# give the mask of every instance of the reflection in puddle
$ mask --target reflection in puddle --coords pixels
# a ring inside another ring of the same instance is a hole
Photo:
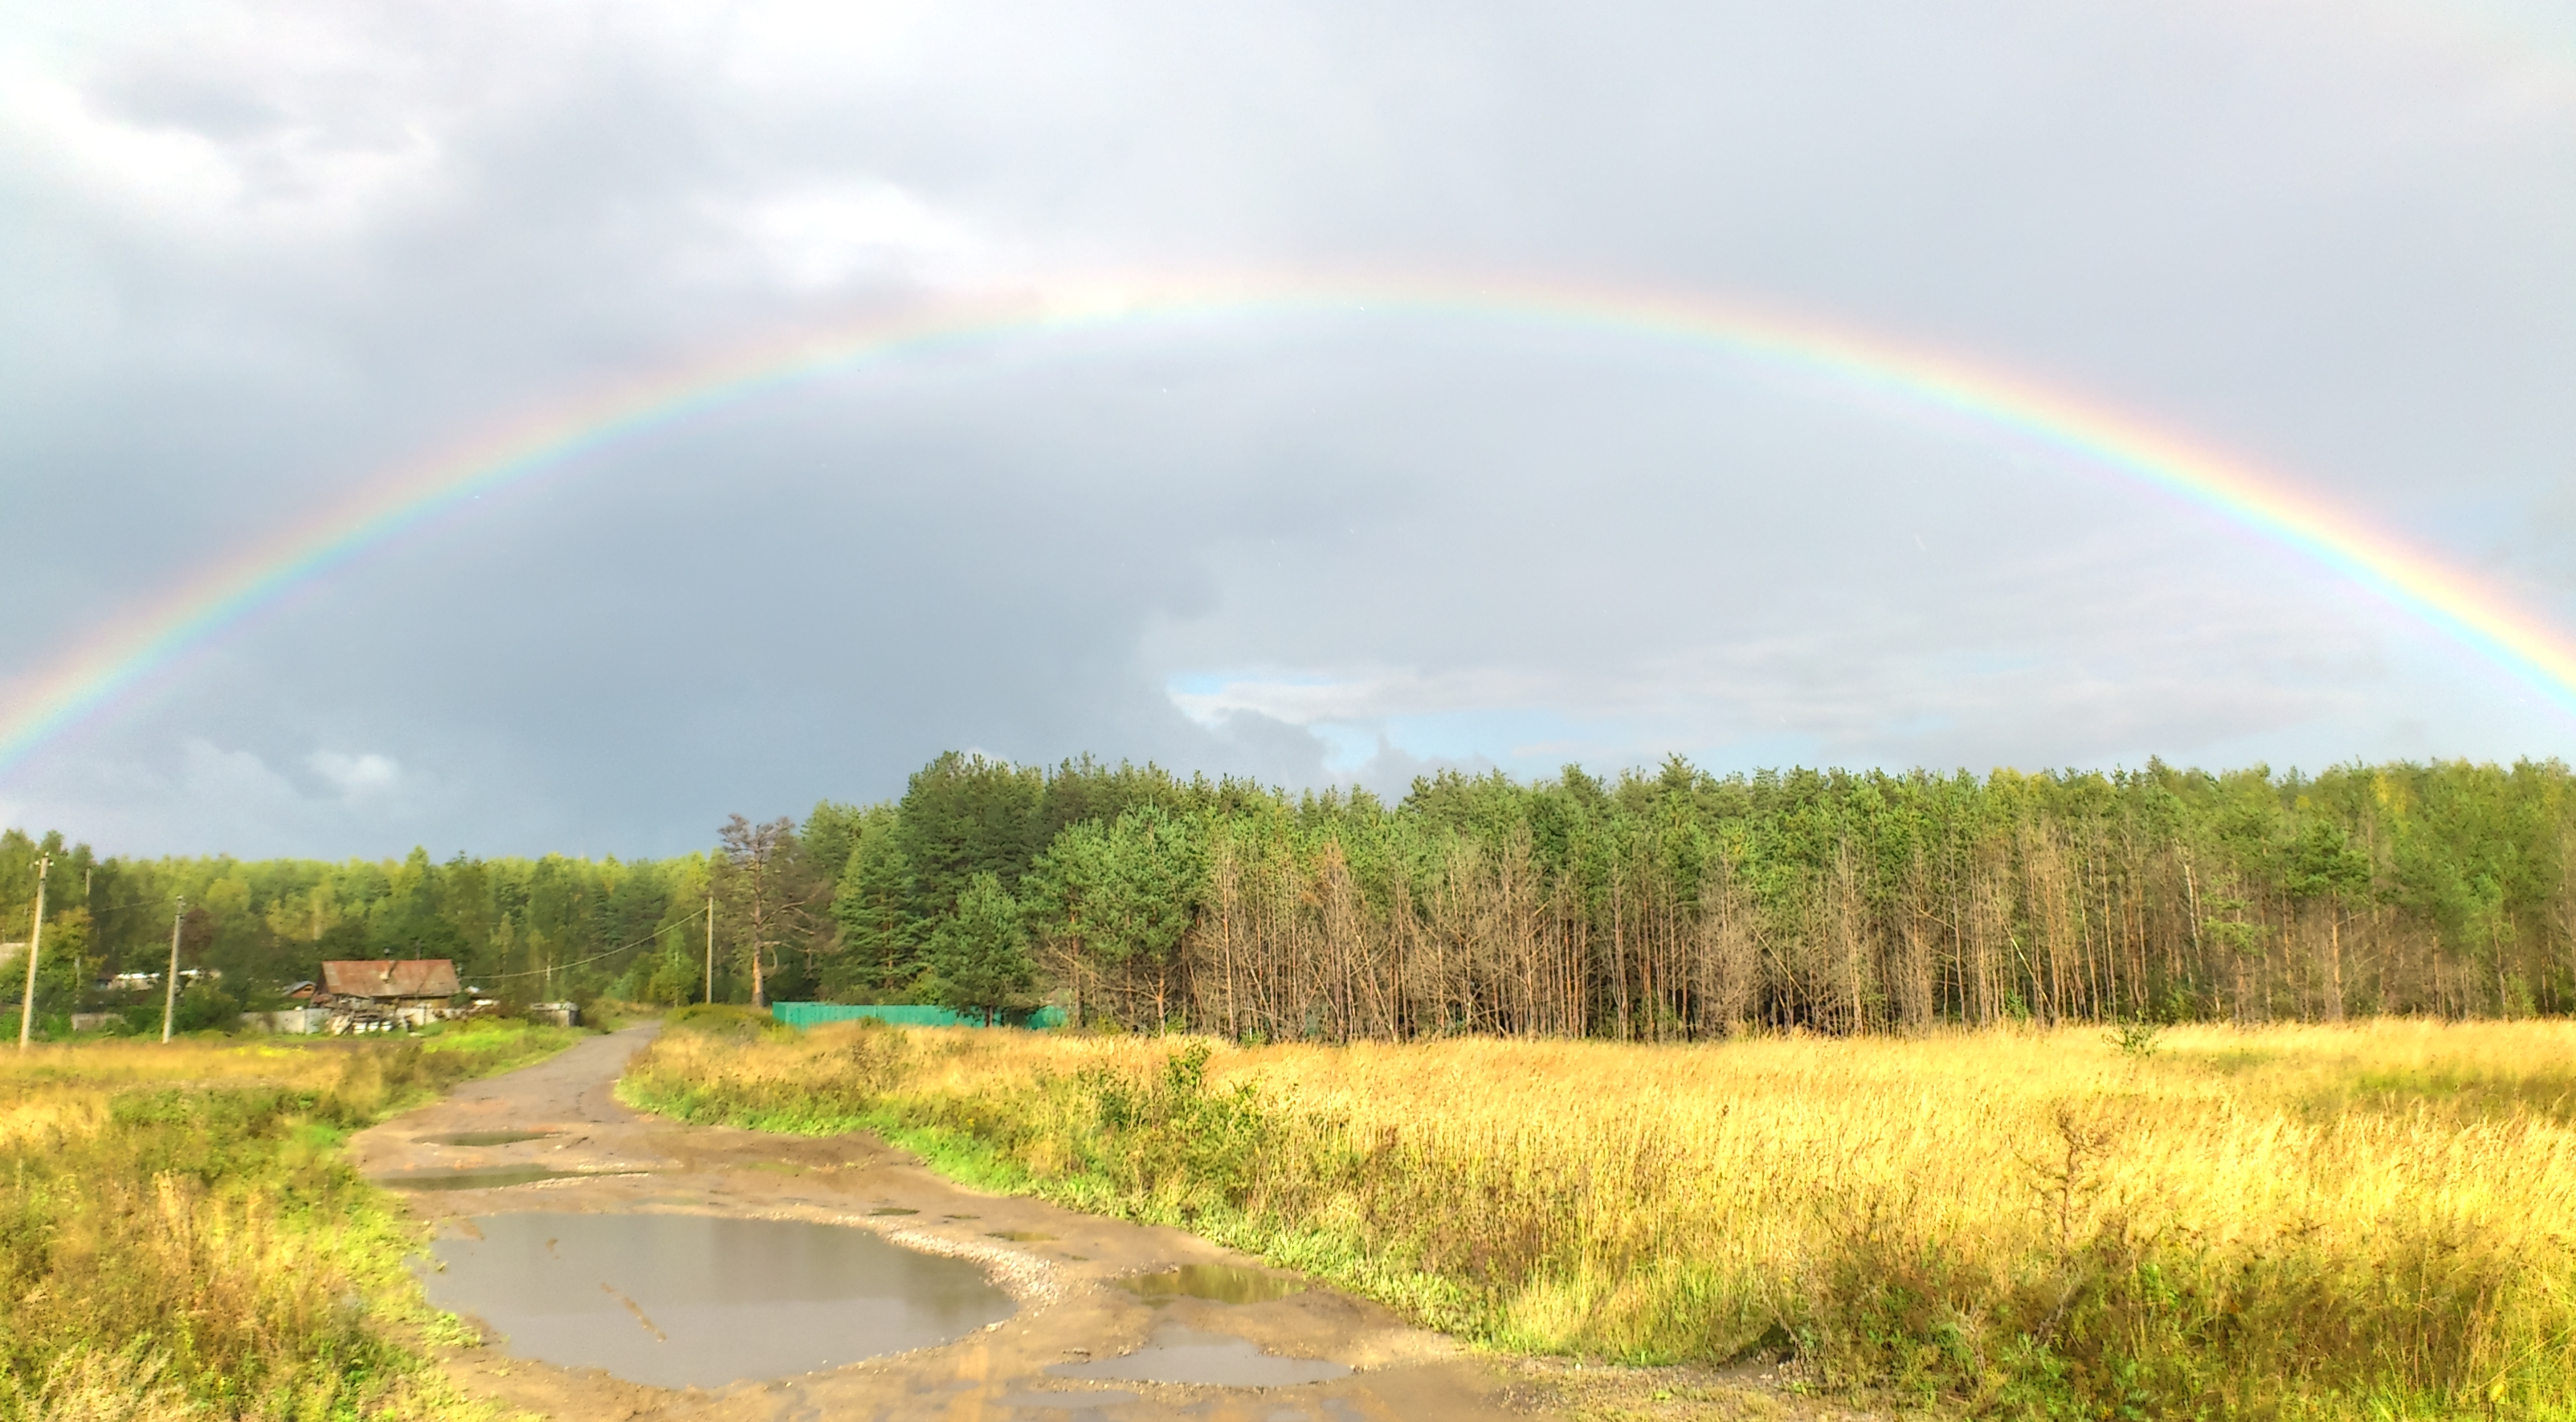
[[[1305,1284],[1296,1278],[1245,1266],[1192,1264],[1168,1271],[1122,1279],[1120,1284],[1156,1306],[1184,1296],[1230,1304],[1265,1302],[1305,1291]]]
[[[479,1318],[507,1338],[510,1353],[569,1367],[600,1367],[623,1379],[664,1387],[713,1387],[740,1380],[782,1377],[949,1341],[1013,1313],[1012,1302],[969,1263],[905,1250],[864,1229],[797,1222],[676,1215],[513,1213],[475,1219],[484,1238],[440,1238],[431,1248],[441,1270],[422,1279],[433,1305]]]
[[[1312,1383],[1346,1376],[1353,1370],[1330,1360],[1294,1358],[1266,1353],[1244,1339],[1171,1325],[1157,1329],[1146,1344],[1134,1352],[1114,1358],[1079,1364],[1057,1364],[1046,1369],[1053,1376],[1091,1380],[1153,1382],[1242,1387],[1266,1387]]]
[[[510,1166],[492,1168],[413,1172],[372,1177],[374,1183],[392,1188],[416,1191],[443,1191],[499,1188],[550,1180],[599,1176],[617,1177],[645,1172],[589,1172],[553,1169],[537,1166]]]
[[[560,1133],[553,1131],[482,1131],[461,1133],[427,1138],[431,1143],[451,1147],[491,1147],[549,1138]]]

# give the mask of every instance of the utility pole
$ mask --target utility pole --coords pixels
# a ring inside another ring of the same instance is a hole
[[[28,1047],[31,1040],[47,881],[50,867],[50,854],[39,859],[39,879],[35,902],[33,926],[28,947],[28,960],[19,1045],[22,1054]]]
[[[711,888],[707,900],[706,914],[707,918],[704,1001],[712,1005],[712,980],[715,938],[715,898]]]
[[[165,977],[165,1015],[161,1041],[166,1044],[172,1040],[175,1011],[175,1000],[182,932],[186,910],[186,902],[183,896],[177,899],[167,973]]]

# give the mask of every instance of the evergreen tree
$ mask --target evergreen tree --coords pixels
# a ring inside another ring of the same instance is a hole
[[[992,874],[1011,890],[1041,848],[1039,812],[1044,791],[1043,772],[949,751],[912,776],[899,806],[898,840],[914,877],[911,915],[930,922],[948,915],[975,874]]]
[[[797,992],[809,987],[818,972],[818,959],[838,949],[837,935],[822,932],[814,908],[830,894],[831,881],[806,863],[791,819],[754,823],[736,813],[720,830],[721,851],[714,865],[714,883],[719,912],[718,937],[728,939],[749,980],[751,1006],[767,1007],[779,989]],[[782,980],[781,969],[795,970]]]
[[[1087,1015],[1085,969],[1134,970],[1158,986],[1156,1028],[1166,1026],[1170,977],[1182,938],[1194,921],[1206,872],[1204,844],[1194,825],[1150,803],[1125,811],[1109,824],[1092,821],[1075,824],[1060,834],[1023,881],[1023,899],[1037,935],[1046,942],[1059,984],[1072,990],[1076,1018]]]
[[[840,926],[844,951],[833,963],[825,985],[837,997],[884,1001],[918,977],[922,925],[912,916],[917,892],[916,877],[897,831],[897,811],[890,805],[874,805],[847,826],[842,841],[848,846],[831,904],[831,913]]]
[[[1035,973],[1019,904],[994,874],[979,872],[971,877],[952,914],[940,923],[930,942],[929,960],[934,973],[938,1003],[960,1012],[980,1015],[987,1025],[1004,1012],[1034,1006]]]

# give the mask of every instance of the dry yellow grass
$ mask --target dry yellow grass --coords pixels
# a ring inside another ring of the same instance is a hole
[[[2032,1415],[2418,1415],[2460,1411],[2569,1416],[2576,1402],[2576,1026],[2380,1022],[2336,1028],[2175,1029],[2139,1056],[2094,1031],[1964,1033],[1916,1039],[1766,1039],[1682,1048],[1493,1040],[1246,1048],[1203,1042],[1176,1068],[1174,1042],[1005,1033],[834,1030],[753,1042],[675,1033],[629,1083],[636,1097],[687,1113],[812,1130],[864,1120],[897,1130],[955,1168],[1129,1214],[1179,1220],[1367,1288],[1434,1320],[1509,1347],[1671,1360],[1794,1347],[1830,1380],[1891,1395]]]
[[[0,1053],[0,1422],[159,1417],[420,1417],[480,1415],[433,1376],[404,1338],[437,1326],[400,1263],[416,1241],[375,1190],[354,1178],[337,1150],[343,1132],[457,1080],[531,1057],[569,1040],[571,1034],[503,1027],[453,1035],[424,1046],[407,1043],[93,1043]]]
[[[140,1087],[269,1085],[316,1092],[336,1087],[349,1069],[370,1070],[357,1054],[299,1044],[247,1043],[191,1038],[167,1043],[110,1040],[76,1045],[40,1044],[21,1052],[0,1047],[0,1149],[12,1149],[66,1132],[93,1132],[106,1120],[106,1102],[116,1091]]]

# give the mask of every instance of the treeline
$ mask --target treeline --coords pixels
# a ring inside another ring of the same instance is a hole
[[[324,959],[453,958],[468,983],[506,1002],[597,995],[661,939],[685,936],[700,917],[709,875],[707,856],[628,863],[561,858],[433,861],[420,849],[400,861],[237,860],[229,857],[141,859],[103,857],[54,833],[37,839],[13,829],[0,834],[0,939],[16,946],[29,937],[38,856],[51,855],[38,1001],[49,1016],[116,1004],[120,994],[100,986],[122,972],[164,972],[177,928],[182,970],[211,970],[203,981],[239,1006],[270,1006],[280,988],[316,977]],[[22,960],[0,982],[0,996],[15,1005],[23,991]]]
[[[1450,774],[1420,781],[1393,806],[1362,793],[1289,796],[1247,785],[1075,762],[1049,772],[949,755],[918,774],[899,804],[818,808],[807,835],[826,856],[849,846],[834,903],[846,953],[826,970],[835,993],[884,993],[956,960],[974,878],[986,874],[1013,906],[1031,992],[1046,991],[1078,1017],[1268,1039],[1398,1037],[1457,1032],[1675,1039],[1788,1026],[1830,1032],[1914,1029],[1940,1022],[2333,1019],[2372,1012],[2515,1017],[2576,1008],[2576,779],[2559,763],[2350,766],[2315,776],[2173,770],[1990,776],[1793,771],[1718,778],[1681,762],[1604,781],[1573,768],[1538,784]]]
[[[399,866],[102,861],[95,874],[158,891],[165,953],[169,892],[203,905],[208,960],[278,971],[323,957],[435,951],[484,976],[555,969],[554,991],[689,1002],[709,993],[704,905],[715,902],[714,995],[721,1000],[935,1001],[1004,1013],[1051,1000],[1079,1020],[1263,1039],[1401,1037],[1463,1032],[1674,1039],[1793,1027],[1834,1033],[2001,1021],[2328,1020],[2369,1012],[2512,1017],[2576,1010],[2576,779],[2561,763],[2388,765],[2276,776],[2266,770],[1957,775],[1789,771],[1718,777],[1679,761],[1605,780],[1572,768],[1536,784],[1444,773],[1391,804],[1363,792],[1300,793],[1084,759],[1041,769],[950,753],[915,774],[898,802],[818,805],[802,824],[733,822],[715,853],[659,863],[410,859]],[[134,954],[150,935],[102,912],[95,931],[105,959]],[[0,914],[26,854],[0,844]]]

